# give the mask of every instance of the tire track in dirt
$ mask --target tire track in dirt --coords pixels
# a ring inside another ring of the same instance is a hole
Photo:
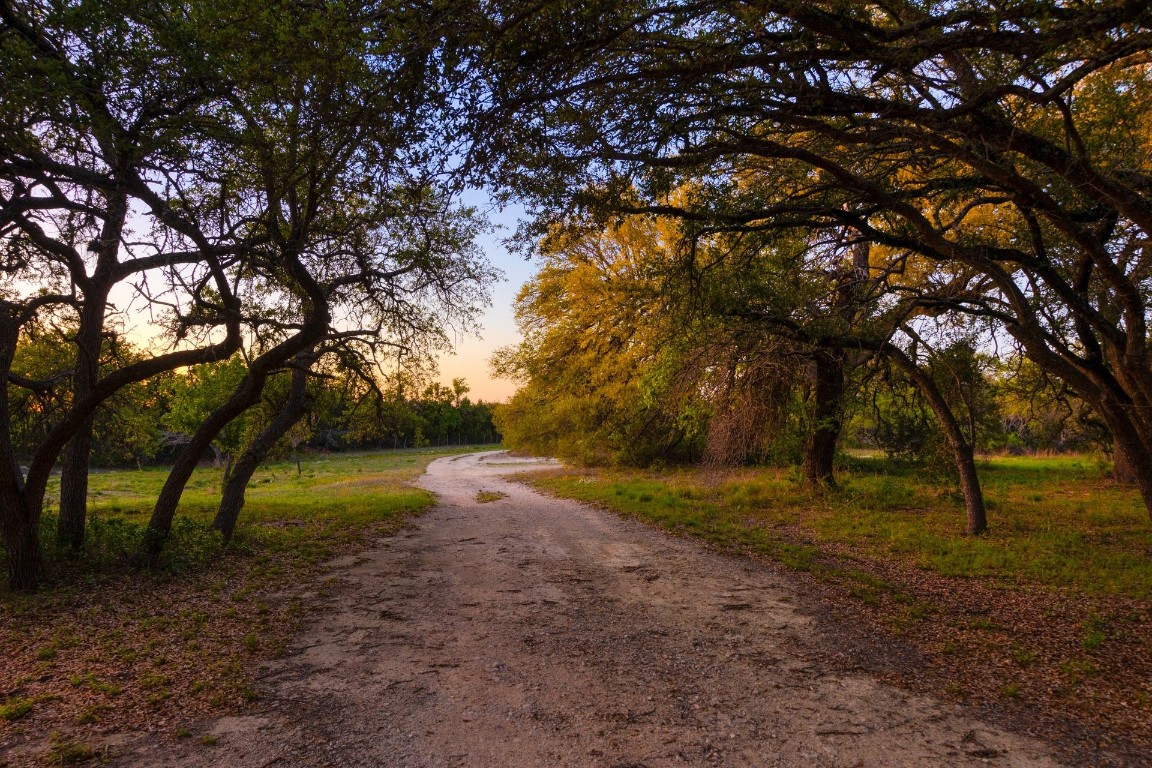
[[[575,502],[548,498],[508,478],[509,473],[551,464],[493,452],[439,459],[419,482],[439,495],[439,504],[406,531],[374,550],[339,564],[340,587],[315,599],[325,602],[286,658],[272,664],[260,680],[261,702],[250,715],[220,719],[209,727],[218,745],[136,743],[120,764],[147,766],[387,766],[391,768],[592,766],[598,768],[662,768],[666,766],[953,766],[986,765],[1034,767],[1059,765],[1045,744],[975,719],[955,706],[885,685],[861,673],[835,671],[827,661],[828,638],[797,605],[783,577],[751,562],[718,554]],[[481,489],[507,495],[482,505],[474,499]]]

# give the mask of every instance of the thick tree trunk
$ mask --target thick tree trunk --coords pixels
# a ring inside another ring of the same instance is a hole
[[[44,574],[44,567],[39,545],[39,538],[37,528],[21,494],[5,491],[0,499],[4,509],[0,517],[0,522],[6,553],[8,581],[10,589],[14,591],[33,591],[39,586]]]
[[[56,533],[57,544],[75,554],[82,548],[85,534],[89,467],[92,439],[93,421],[89,418],[69,442],[64,451],[60,490],[60,509]]]
[[[1117,483],[1133,484],[1137,484],[1137,471],[1132,460],[1121,442],[1114,438],[1113,443],[1113,478]]]
[[[1134,483],[1139,490],[1147,511],[1152,517],[1152,454],[1144,437],[1144,425],[1137,422],[1133,415],[1131,406],[1119,405],[1112,401],[1102,399],[1092,404],[1105,421],[1114,438],[1114,458],[1117,470],[1122,462],[1127,481]]]
[[[177,508],[185,486],[198,465],[201,457],[221,430],[258,401],[267,378],[266,374],[250,371],[227,402],[208,416],[187,445],[180,452],[168,476],[155,504],[146,535],[143,556],[146,561],[153,563],[161,551],[170,532]]]
[[[39,507],[29,506],[23,474],[12,449],[11,430],[11,415],[6,405],[0,412],[0,535],[3,539],[9,587],[15,591],[32,591],[38,587],[44,575],[44,568],[39,545]],[[8,380],[19,336],[21,319],[13,306],[0,299],[0,402],[8,403]]]
[[[942,428],[953,455],[954,464],[958,473],[966,511],[966,532],[971,535],[978,535],[987,531],[986,511],[974,458],[974,449],[965,436],[949,405],[932,378],[902,351],[895,347],[890,346],[884,351],[909,377],[919,388],[928,401]]]
[[[835,487],[834,470],[834,456],[842,427],[843,399],[845,387],[844,364],[844,351],[836,349],[818,350],[813,357],[815,366],[813,423],[804,445],[803,466],[806,480],[809,485]]]
[[[246,488],[253,474],[272,446],[296,424],[305,413],[307,373],[303,363],[292,371],[292,380],[288,395],[278,414],[254,440],[234,463],[223,492],[222,497],[213,525],[222,535],[226,543],[230,541],[244,504]]]
[[[1132,478],[1140,493],[1147,512],[1152,518],[1152,457],[1145,453],[1137,459],[1129,454],[1132,470]]]

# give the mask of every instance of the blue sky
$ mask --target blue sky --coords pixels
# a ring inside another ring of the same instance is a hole
[[[519,206],[511,206],[501,211],[488,211],[489,218],[497,227],[496,231],[481,238],[479,244],[492,264],[504,271],[504,279],[490,287],[492,304],[480,320],[483,329],[479,337],[469,336],[456,339],[456,354],[442,356],[439,360],[440,380],[447,385],[455,377],[465,378],[471,389],[469,396],[474,400],[503,401],[514,392],[516,386],[512,381],[492,378],[487,362],[495,349],[520,342],[520,337],[513,318],[513,302],[522,285],[530,278],[534,271],[534,263],[510,252],[501,241],[512,234],[523,211]],[[473,191],[464,197],[466,203],[484,210],[490,206],[488,196],[483,191]]]

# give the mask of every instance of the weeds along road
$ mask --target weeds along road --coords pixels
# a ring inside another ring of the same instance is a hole
[[[321,607],[288,654],[261,677],[261,701],[249,715],[221,719],[211,726],[216,745],[140,743],[121,760],[130,765],[333,766],[516,768],[570,766],[625,768],[676,766],[1057,766],[1044,744],[975,719],[952,705],[919,697],[838,666],[835,639],[796,604],[784,578],[753,562],[727,557],[574,502],[544,497],[507,475],[548,463],[490,452],[438,459],[419,482],[441,499],[435,509],[380,548],[341,563],[336,584],[315,597]]]

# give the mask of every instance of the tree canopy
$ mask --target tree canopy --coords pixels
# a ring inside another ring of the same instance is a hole
[[[404,4],[178,2],[108,3],[28,0],[0,3],[0,67],[6,86],[0,102],[0,232],[5,240],[0,349],[0,385],[8,389],[30,383],[7,374],[29,324],[59,319],[74,325],[68,406],[44,433],[24,472],[11,450],[9,419],[0,423],[0,518],[12,585],[29,588],[39,579],[39,522],[48,474],[62,460],[59,542],[75,547],[82,541],[95,409],[119,390],[184,366],[215,363],[245,349],[245,371],[229,395],[202,419],[175,465],[153,511],[151,548],[162,547],[184,484],[204,450],[259,398],[271,376],[342,347],[348,359],[368,360],[382,344],[424,355],[446,344],[448,327],[467,328],[494,272],[471,242],[483,224],[476,213],[456,206],[433,119],[442,97],[429,18]],[[100,350],[116,316],[127,310],[126,300],[158,335],[157,352],[119,366],[101,365]]]
[[[751,5],[729,2],[550,5],[543,13],[511,1],[477,22],[473,49],[487,76],[477,119],[515,124],[482,159],[502,158],[509,178],[536,199],[542,228],[573,210],[670,215],[684,222],[689,241],[731,232],[768,242],[790,230],[808,241],[846,236],[868,246],[869,314],[887,321],[829,334],[765,301],[757,310],[764,322],[825,347],[870,346],[916,366],[914,336],[943,316],[984,329],[986,337],[1017,345],[1034,364],[1075,391],[1106,424],[1152,511],[1152,467],[1147,266],[1152,172],[1148,52],[1152,37],[1146,2],[791,3],[767,1]],[[955,431],[959,454],[970,449]]]

